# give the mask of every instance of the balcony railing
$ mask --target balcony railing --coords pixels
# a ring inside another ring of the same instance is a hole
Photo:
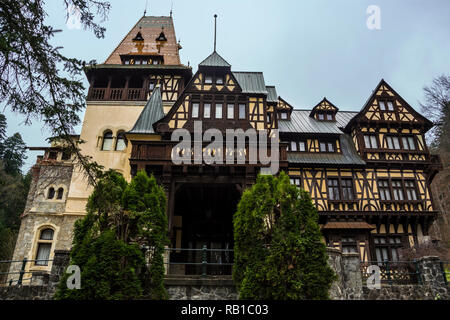
[[[146,90],[141,88],[91,88],[91,89],[88,95],[88,100],[93,100],[100,101],[98,100],[117,101],[135,101],[146,100]]]

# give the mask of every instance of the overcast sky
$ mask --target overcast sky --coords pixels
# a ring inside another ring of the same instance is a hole
[[[307,1],[289,0],[173,0],[173,13],[176,35],[184,48],[180,51],[182,63],[190,63],[196,72],[199,63],[213,51],[213,15],[218,13],[217,52],[231,64],[234,71],[262,71],[267,85],[275,85],[279,95],[298,109],[310,109],[325,96],[341,110],[359,111],[382,77],[416,110],[420,110],[419,101],[423,101],[423,86],[430,84],[433,78],[443,73],[450,74],[450,0],[424,0],[311,0]],[[54,45],[62,46],[64,55],[89,61],[94,59],[102,63],[143,14],[147,0],[110,0],[112,7],[108,20],[103,23],[107,30],[105,39],[97,39],[90,31],[69,29],[66,24],[62,0],[47,1],[48,24],[63,30],[53,41]],[[45,139],[50,134],[38,120],[31,126],[24,126],[22,117],[13,114],[6,108],[9,135],[19,131],[28,146],[47,146]],[[147,15],[169,16],[172,0],[148,0]],[[370,15],[365,12],[371,4],[380,7],[381,29],[370,30],[366,23]],[[34,163],[38,152],[30,152],[24,171]],[[80,133],[81,124],[76,130]]]

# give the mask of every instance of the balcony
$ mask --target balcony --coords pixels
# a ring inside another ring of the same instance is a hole
[[[146,90],[142,88],[90,88],[88,95],[87,100],[96,101],[146,101],[147,97]]]

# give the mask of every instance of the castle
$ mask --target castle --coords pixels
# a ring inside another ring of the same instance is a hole
[[[289,175],[292,183],[308,191],[319,212],[319,222],[325,243],[346,253],[357,253],[362,261],[399,260],[399,249],[428,241],[428,228],[437,215],[429,186],[440,167],[440,159],[430,154],[424,136],[433,124],[417,112],[384,80],[380,81],[359,112],[343,111],[325,98],[309,109],[298,109],[278,95],[276,86],[267,85],[261,72],[234,71],[229,63],[215,51],[199,64],[196,72],[181,63],[172,17],[143,16],[103,63],[86,67],[86,75],[90,85],[82,131],[73,139],[86,141],[81,146],[81,151],[106,168],[116,170],[129,181],[140,169],[154,175],[166,190],[171,248],[210,248],[229,249],[233,247],[232,217],[242,192],[256,182],[256,176],[268,166],[261,163],[250,163],[248,156],[251,149],[260,147],[247,141],[244,146],[230,151],[235,155],[242,154],[245,163],[208,165],[204,163],[176,164],[171,160],[176,144],[170,137],[176,129],[184,128],[193,135],[196,120],[202,122],[202,130],[215,128],[223,133],[228,129],[237,129],[273,132],[278,129],[279,168]],[[70,250],[74,222],[85,215],[85,206],[92,189],[80,168],[74,165],[72,155],[65,153],[55,142],[49,147],[30,149],[45,151],[32,168],[33,178],[14,253],[13,260],[52,260],[55,250]],[[198,261],[198,256],[174,250],[169,261]],[[27,271],[50,271],[51,262],[38,261],[27,265]],[[197,269],[185,267],[172,270],[178,273],[195,273]],[[190,157],[190,150],[177,150],[179,154]],[[209,150],[214,153],[231,150]]]

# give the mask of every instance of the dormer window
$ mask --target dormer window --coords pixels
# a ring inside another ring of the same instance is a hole
[[[335,116],[339,109],[330,102],[325,98],[322,101],[313,108],[310,114],[310,117],[319,121],[336,121],[336,117]]]
[[[212,84],[213,82],[213,77],[211,76],[207,76],[209,75],[205,76],[205,84]]]
[[[286,112],[282,112],[280,113],[280,117],[282,120],[286,120],[287,118],[287,113]]]
[[[334,153],[336,149],[334,141],[319,141],[319,144],[320,152],[333,153]]]

